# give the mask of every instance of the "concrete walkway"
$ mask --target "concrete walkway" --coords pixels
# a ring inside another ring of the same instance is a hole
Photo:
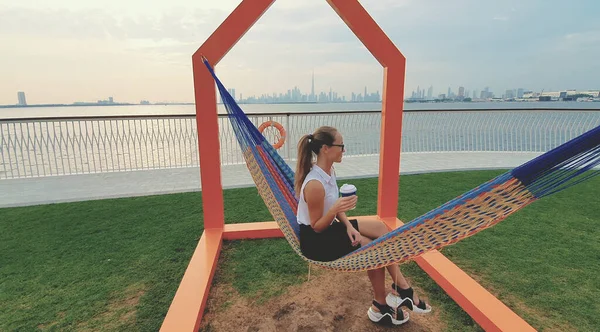
[[[47,177],[0,180],[0,207],[10,207],[124,197],[152,195],[184,192],[201,191],[199,167],[186,168],[151,170]],[[509,169],[520,165],[540,155],[540,153],[500,152],[446,152],[442,153],[403,153],[401,157],[400,175],[463,170],[500,169]],[[354,178],[378,176],[379,156],[345,157],[341,164],[336,164],[336,170],[339,180]],[[229,188],[255,186],[245,165],[222,166],[222,182],[224,188]]]

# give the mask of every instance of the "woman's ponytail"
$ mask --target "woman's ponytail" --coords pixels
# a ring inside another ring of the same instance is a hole
[[[313,134],[307,134],[302,137],[299,142],[297,149],[298,149],[297,164],[295,175],[295,191],[298,198],[300,194],[301,187],[307,175],[310,171],[312,167],[313,152],[311,147],[311,143],[313,139]]]

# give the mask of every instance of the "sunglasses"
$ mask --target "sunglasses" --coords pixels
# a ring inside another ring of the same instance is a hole
[[[345,145],[343,144],[329,144],[329,146],[337,146],[341,147],[342,150],[345,151]]]

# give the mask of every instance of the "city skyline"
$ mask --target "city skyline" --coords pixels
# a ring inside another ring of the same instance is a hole
[[[95,100],[109,95],[120,101],[136,103],[141,100],[194,102],[191,56],[238,4],[240,0],[205,1],[177,0],[161,3],[151,3],[91,0],[83,2],[74,0],[58,0],[42,5],[37,0],[23,0],[18,2],[4,2],[0,9],[0,43],[7,46],[0,60],[3,75],[0,81],[0,104],[14,104],[16,91],[26,91],[28,104],[65,103],[75,100]],[[434,86],[433,96],[445,93],[448,86],[458,93],[459,86],[469,87],[470,94],[487,86],[499,96],[507,90],[520,87],[536,91],[597,88],[600,66],[596,58],[600,51],[600,21],[595,19],[600,3],[589,0],[578,1],[584,10],[574,10],[565,15],[562,2],[551,0],[484,2],[472,0],[419,2],[412,0],[361,0],[363,5],[407,59],[405,96],[410,97],[412,90]],[[366,85],[369,91],[383,91],[383,69],[325,1],[300,2],[289,0],[278,0],[216,67],[219,78],[245,96],[288,92],[295,85],[305,93],[311,92],[311,75],[315,71],[315,94],[332,89],[349,100],[351,92],[360,93]]]
[[[578,90],[572,89],[553,91],[538,91],[522,88],[507,89],[500,95],[486,87],[480,90],[476,89],[470,90],[460,85],[456,92],[449,86],[446,93],[435,94],[433,85],[422,89],[418,86],[410,95],[405,95],[405,101],[425,101],[446,100],[461,101],[503,99],[501,100],[527,99],[536,98],[540,96],[553,97],[557,99],[564,98],[570,95],[579,94],[586,95],[596,99],[600,99],[600,89],[588,89]],[[259,96],[255,95],[244,97],[242,93],[238,95],[235,88],[227,88],[228,93],[239,103],[334,103],[357,102],[380,102],[382,97],[379,91],[370,92],[365,85],[363,92],[352,92],[349,98],[338,94],[332,87],[327,91],[316,92],[313,78],[310,94],[304,93],[296,86],[285,93],[264,93]],[[19,91],[17,95],[17,103],[11,104],[0,104],[0,106],[24,106],[47,105],[101,105],[134,104],[145,105],[171,103],[188,103],[173,101],[151,101],[144,99],[138,102],[123,102],[115,101],[114,97],[110,96],[106,99],[99,99],[95,101],[78,101],[66,103],[27,104],[25,92]],[[222,103],[220,95],[217,102]]]
[[[373,91],[369,87],[365,86],[362,92],[351,92],[347,95],[338,92],[333,87],[319,92],[315,89],[315,73],[313,69],[310,86],[311,94],[305,93],[296,85],[290,89],[277,91],[269,93],[265,92],[258,95],[254,94],[245,98],[243,93],[236,94],[236,88],[228,88],[228,92],[232,95],[237,102],[248,103],[297,102],[380,102],[382,97],[379,90],[370,93],[366,91]],[[524,88],[513,88],[502,90],[498,95],[487,86],[482,89],[476,88],[471,90],[461,85],[451,85],[446,89],[435,90],[432,84],[423,89],[419,86],[411,91],[405,85],[405,100],[426,100],[455,99],[459,100],[468,99],[486,99],[499,98],[503,99],[522,98],[526,94],[549,92],[574,91],[578,89],[546,90],[537,91]],[[0,104],[4,106],[14,105],[19,106],[27,106],[25,92],[17,91],[17,103]],[[141,100],[139,104],[182,103],[190,103],[194,101],[156,100],[151,102],[146,98]],[[115,104],[112,96],[107,99],[94,101],[76,101],[72,104],[88,104],[92,103],[103,104]],[[600,89],[579,89],[581,91],[599,91]],[[138,101],[124,101],[122,103],[137,104]],[[44,104],[61,104],[50,102]],[[220,95],[217,99],[222,102]],[[459,87],[455,91],[452,87]]]
[[[353,91],[348,95],[344,95],[340,93],[331,86],[328,90],[315,90],[315,73],[313,69],[312,74],[310,88],[310,93],[303,93],[301,89],[296,85],[292,88],[282,91],[276,91],[269,93],[262,93],[258,95],[254,94],[244,98],[243,92],[236,96],[236,88],[228,88],[228,92],[237,102],[248,103],[253,103],[292,102],[376,102],[381,101],[381,95],[379,91],[369,93],[370,90],[366,85],[362,91],[357,93]]]

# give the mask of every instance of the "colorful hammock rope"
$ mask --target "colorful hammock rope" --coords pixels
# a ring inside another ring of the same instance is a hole
[[[541,198],[558,192],[600,174],[594,167],[600,165],[600,126],[520,166],[481,185],[400,227],[347,255],[331,262],[312,261],[301,254],[299,243],[299,226],[296,220],[297,200],[294,191],[294,172],[244,113],[217,77],[209,63],[203,60],[215,80],[252,177],[263,200],[291,246],[303,259],[323,268],[340,271],[362,271],[408,261],[428,251],[450,245],[495,225],[513,213]]]

